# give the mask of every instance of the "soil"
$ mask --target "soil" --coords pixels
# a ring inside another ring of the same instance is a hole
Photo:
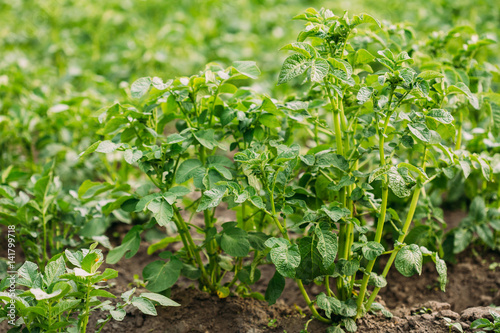
[[[500,254],[475,247],[467,250],[457,257],[457,264],[448,264],[449,282],[445,293],[439,291],[437,281],[438,275],[432,263],[424,264],[422,275],[406,278],[393,269],[388,277],[388,286],[381,290],[379,302],[384,303],[395,317],[389,319],[380,314],[367,314],[364,318],[357,321],[358,332],[365,333],[427,332],[431,333],[450,332],[443,317],[447,317],[460,324],[465,332],[473,332],[469,328],[471,322],[477,318],[489,317],[488,306],[493,305],[500,306],[500,267],[492,270],[491,263],[500,263]],[[133,307],[127,309],[127,315],[122,322],[111,321],[101,332],[125,332],[212,333],[240,332],[249,333],[279,332],[300,333],[310,318],[310,314],[298,289],[292,281],[288,279],[284,293],[275,305],[269,307],[266,302],[250,298],[232,297],[221,299],[198,290],[195,282],[182,278],[172,290],[171,298],[179,303],[182,307],[157,307],[158,316],[146,316]],[[148,242],[143,241],[139,251],[132,259],[124,259],[114,265],[105,265],[119,271],[118,278],[111,280],[111,292],[117,295],[131,288],[136,273],[141,278],[143,268],[149,263],[158,259],[157,255],[147,255]],[[273,265],[261,266],[262,278],[253,289],[264,294],[267,283],[274,273]],[[328,326],[313,319],[308,325],[308,332],[317,333],[327,332]],[[123,237],[130,226],[118,225],[114,229],[115,233]],[[322,291],[320,286],[312,284],[306,287],[312,296]],[[91,317],[89,333],[94,328],[99,315]],[[7,331],[5,323],[0,323],[0,332]],[[178,249],[178,245],[170,245],[167,250],[174,251]],[[112,239],[112,243],[119,244],[119,239]],[[146,289],[138,288],[138,294]],[[230,216],[223,220],[231,220]]]

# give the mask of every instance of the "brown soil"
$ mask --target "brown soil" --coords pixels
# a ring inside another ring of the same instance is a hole
[[[477,318],[489,315],[487,309],[478,306],[500,305],[500,268],[490,270],[490,264],[496,262],[500,263],[500,254],[475,249],[470,249],[457,257],[457,265],[448,265],[449,281],[446,294],[437,289],[437,274],[432,263],[424,265],[422,276],[409,278],[404,277],[393,269],[388,277],[388,286],[381,291],[383,301],[395,316],[390,320],[381,315],[368,314],[365,318],[358,320],[358,332],[388,333],[405,332],[427,332],[431,333],[449,332],[442,317],[447,317],[461,324],[465,332],[472,332],[469,328],[470,323]],[[274,305],[270,307],[264,302],[249,298],[231,297],[223,299],[198,291],[194,281],[182,279],[177,286],[173,288],[171,298],[182,305],[179,307],[157,308],[158,316],[146,316],[134,308],[127,309],[127,315],[122,322],[109,322],[102,332],[166,332],[171,333],[242,332],[249,333],[278,332],[299,333],[310,318],[310,314],[303,299],[293,281],[288,279],[285,290],[280,300]],[[135,273],[142,278],[142,270],[149,263],[158,259],[157,254],[147,255],[147,243],[143,242],[139,251],[132,259],[123,259],[115,265],[105,265],[119,271],[118,278],[110,281],[112,287],[110,291],[116,295],[130,288]],[[263,293],[274,272],[273,265],[260,267],[263,276],[253,290]],[[326,332],[328,326],[313,320],[308,326],[308,332],[317,333]],[[322,291],[320,286],[312,284],[306,287],[312,296]],[[118,225],[113,229],[123,237],[130,226]],[[89,332],[93,331],[98,315],[91,317]],[[7,331],[5,323],[0,323],[0,332]],[[167,250],[176,251],[179,245],[173,244]],[[119,239],[112,239],[112,243],[119,244]]]

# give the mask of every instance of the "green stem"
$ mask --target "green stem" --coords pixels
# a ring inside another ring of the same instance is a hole
[[[357,318],[361,317],[363,313],[363,304],[371,272],[372,272],[376,259],[369,261],[365,269],[365,271],[360,289],[359,295],[357,299]],[[384,184],[382,195],[382,201],[381,208],[377,224],[377,228],[375,237],[374,242],[380,243],[384,226],[387,206],[388,196],[388,189],[387,184]]]
[[[318,312],[314,306],[313,302],[310,300],[309,296],[306,291],[301,280],[299,279],[294,279],[297,284],[306,302],[314,317],[320,321],[326,323],[331,323],[331,321],[326,318],[322,317]]]
[[[460,109],[459,112],[459,120],[458,125],[457,138],[455,148],[455,150],[459,150],[461,148],[462,136],[462,129],[463,117],[463,113]]]
[[[90,278],[88,278],[87,285],[87,289],[85,301],[85,311],[83,317],[82,325],[82,329],[81,332],[87,332],[86,328],[87,328],[90,312],[90,299],[91,285]]]
[[[186,239],[187,245],[185,244],[186,247],[193,257],[201,271],[202,275],[201,280],[211,291],[216,291],[210,280],[209,276],[206,271],[202,261],[199,253],[196,248],[197,248],[192,238],[188,228],[183,219],[177,207],[173,206],[175,215],[177,222],[178,228],[180,228],[181,238],[183,234]]]
[[[406,236],[409,228],[413,219],[414,214],[417,206],[419,197],[421,190],[421,185],[416,185],[416,188],[414,190],[411,202],[409,211],[404,225],[402,231],[402,233],[397,240],[396,244],[403,243]],[[400,251],[396,250],[391,255],[383,271],[382,276],[385,278],[387,275],[397,254]],[[366,304],[366,309],[369,310],[378,293],[380,289],[379,287],[376,287],[370,296],[369,300]]]

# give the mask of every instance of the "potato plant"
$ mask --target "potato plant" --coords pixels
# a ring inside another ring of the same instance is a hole
[[[467,171],[464,159],[479,163],[487,180],[491,171],[485,157],[461,151],[463,112],[470,105],[479,109],[479,99],[462,80],[450,81],[445,68],[421,70],[407,51],[399,49],[396,53],[385,47],[384,37],[391,36],[376,19],[366,14],[355,16],[335,16],[331,11],[310,9],[295,18],[307,21],[296,42],[282,48],[293,53],[284,61],[277,83],[281,85],[302,75],[309,84],[304,98],[297,97],[281,102],[234,85],[239,78],[255,79],[260,72],[253,62],[236,62],[228,69],[210,63],[202,74],[163,82],[160,78],[141,78],[130,86],[130,104],[118,103],[101,110],[99,117],[110,140],[98,141],[81,154],[82,158],[93,152],[110,153],[121,150],[126,163],[137,165],[157,188],[151,193],[144,193],[122,203],[122,208],[130,212],[150,212],[158,225],[179,233],[179,238],[169,237],[149,248],[151,252],[166,247],[170,242],[181,241],[185,248],[177,253],[161,252],[161,259],[147,266],[143,273],[149,289],[156,292],[168,290],[181,274],[199,281],[201,288],[226,298],[232,291],[261,298],[248,287],[260,277],[258,266],[270,260],[277,268],[264,297],[272,305],[281,294],[287,278],[294,279],[314,316],[321,321],[333,323],[339,329],[355,330],[355,320],[371,309],[382,309],[374,301],[392,265],[405,277],[421,273],[423,256],[435,262],[443,292],[446,284],[446,267],[437,250],[405,242],[417,209],[438,177],[449,176],[450,169],[458,167]],[[108,261],[115,262],[125,254],[129,258],[137,252],[142,231],[154,225],[148,223],[134,228],[126,235],[122,245],[111,251]],[[218,207],[222,205],[238,212],[236,221],[217,225]],[[324,284],[324,292],[312,301],[303,285],[313,282]],[[298,145],[293,131],[305,131],[315,144]],[[377,258],[388,255],[384,269],[378,274],[373,271]],[[195,213],[203,213],[204,227],[190,223]],[[382,238],[390,229],[395,245],[387,248]],[[372,234],[366,214],[376,216]],[[203,236],[201,244],[194,241],[192,229]],[[406,215],[402,221],[397,211]]]
[[[310,8],[294,18],[306,24],[295,41],[280,48],[286,56],[272,88],[258,82],[261,71],[255,61],[233,61],[229,67],[210,62],[200,73],[165,80],[155,76],[142,77],[129,84],[122,82],[120,102],[91,90],[83,96],[67,96],[63,85],[44,89],[9,87],[2,96],[32,96],[0,118],[0,129],[8,134],[0,138],[0,224],[16,228],[26,261],[19,269],[15,302],[20,316],[11,332],[86,332],[92,312],[102,309],[106,314],[96,324],[99,332],[109,320],[124,320],[125,306],[134,305],[146,314],[157,314],[153,305],[179,306],[166,296],[181,276],[197,282],[200,289],[223,298],[233,295],[258,298],[272,305],[279,299],[287,283],[295,283],[314,318],[330,325],[329,332],[357,331],[356,321],[370,311],[392,316],[376,299],[393,265],[405,278],[421,273],[424,262],[434,262],[442,292],[448,280],[446,263],[475,242],[498,250],[500,231],[500,141],[499,72],[490,48],[495,39],[463,26],[421,37],[410,25],[381,22],[369,15],[336,15],[331,10]],[[101,283],[117,274],[114,270],[97,271],[105,259],[95,243],[88,250],[84,246],[95,241],[110,249],[105,263],[112,264],[135,256],[145,233],[162,231],[164,238],[150,245],[147,253],[158,258],[144,268],[142,276],[148,292],[134,298],[135,289],[122,293],[120,303],[100,302],[98,297],[115,298]],[[114,77],[137,77],[128,64],[107,64],[108,60],[137,58],[141,47],[106,58],[99,71]],[[448,231],[441,206],[457,204],[469,214],[458,226]],[[131,224],[120,245],[113,248],[105,235],[113,221]],[[261,266],[271,264],[276,268],[263,296],[251,287],[261,279]],[[98,75],[84,71],[68,87],[98,80],[105,94],[114,88]],[[7,319],[8,280],[0,282],[1,320]],[[53,56],[59,72],[68,66],[63,56],[68,45],[59,45]],[[98,37],[87,58],[95,60],[107,52]],[[150,73],[161,63],[156,57],[140,69]],[[322,289],[318,295],[309,295],[307,285],[315,283]],[[488,329],[497,324],[482,320],[473,325]],[[180,55],[165,68],[185,63]],[[8,137],[17,130],[21,134],[10,142]],[[106,106],[91,113],[90,109],[101,103]],[[248,59],[242,49],[234,54]],[[161,58],[161,50],[149,49]],[[174,242],[181,250],[170,251]],[[39,102],[50,99],[51,107]],[[129,48],[132,42],[119,40]]]
[[[0,319],[14,322],[8,333],[21,332],[86,332],[91,312],[101,311],[107,313],[106,319],[98,319],[96,332],[100,332],[106,323],[113,319],[119,321],[123,320],[126,314],[124,307],[131,304],[136,307],[142,312],[149,315],[156,315],[155,304],[159,304],[163,306],[179,306],[179,304],[162,295],[153,293],[143,293],[139,296],[134,296],[135,288],[121,294],[122,303],[113,304],[109,301],[102,301],[98,298],[117,298],[113,294],[105,290],[106,286],[99,283],[118,277],[118,271],[107,268],[102,272],[97,269],[104,263],[104,258],[100,250],[95,249],[98,243],[94,243],[87,249],[75,252],[66,250],[64,254],[55,255],[45,266],[45,272],[40,272],[38,265],[30,261],[26,261],[19,269],[19,277],[15,282],[20,288],[10,292],[11,279],[4,279],[0,284],[0,299],[5,303],[5,307],[0,310]],[[14,299],[19,318],[15,321],[8,316],[9,311],[8,304]],[[10,293],[15,293],[15,299]]]

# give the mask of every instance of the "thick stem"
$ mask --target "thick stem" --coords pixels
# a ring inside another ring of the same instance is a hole
[[[409,228],[413,219],[414,214],[417,206],[419,197],[421,190],[421,186],[418,184],[414,190],[411,202],[409,211],[404,225],[402,231],[402,233],[397,240],[397,243],[403,243],[406,236]],[[396,256],[399,251],[397,250],[392,252],[390,257],[383,271],[382,275],[385,279],[394,261]],[[379,287],[376,287],[370,296],[369,300],[366,304],[366,309],[369,310],[378,293],[380,289]]]
[[[359,295],[357,301],[357,318],[361,317],[363,313],[363,304],[371,272],[372,272],[376,259],[369,261],[365,269],[365,271],[360,289]],[[375,237],[374,241],[379,244],[382,236],[386,213],[388,197],[388,189],[387,184],[384,184],[382,195],[382,201],[381,208],[377,224],[377,228]]]

